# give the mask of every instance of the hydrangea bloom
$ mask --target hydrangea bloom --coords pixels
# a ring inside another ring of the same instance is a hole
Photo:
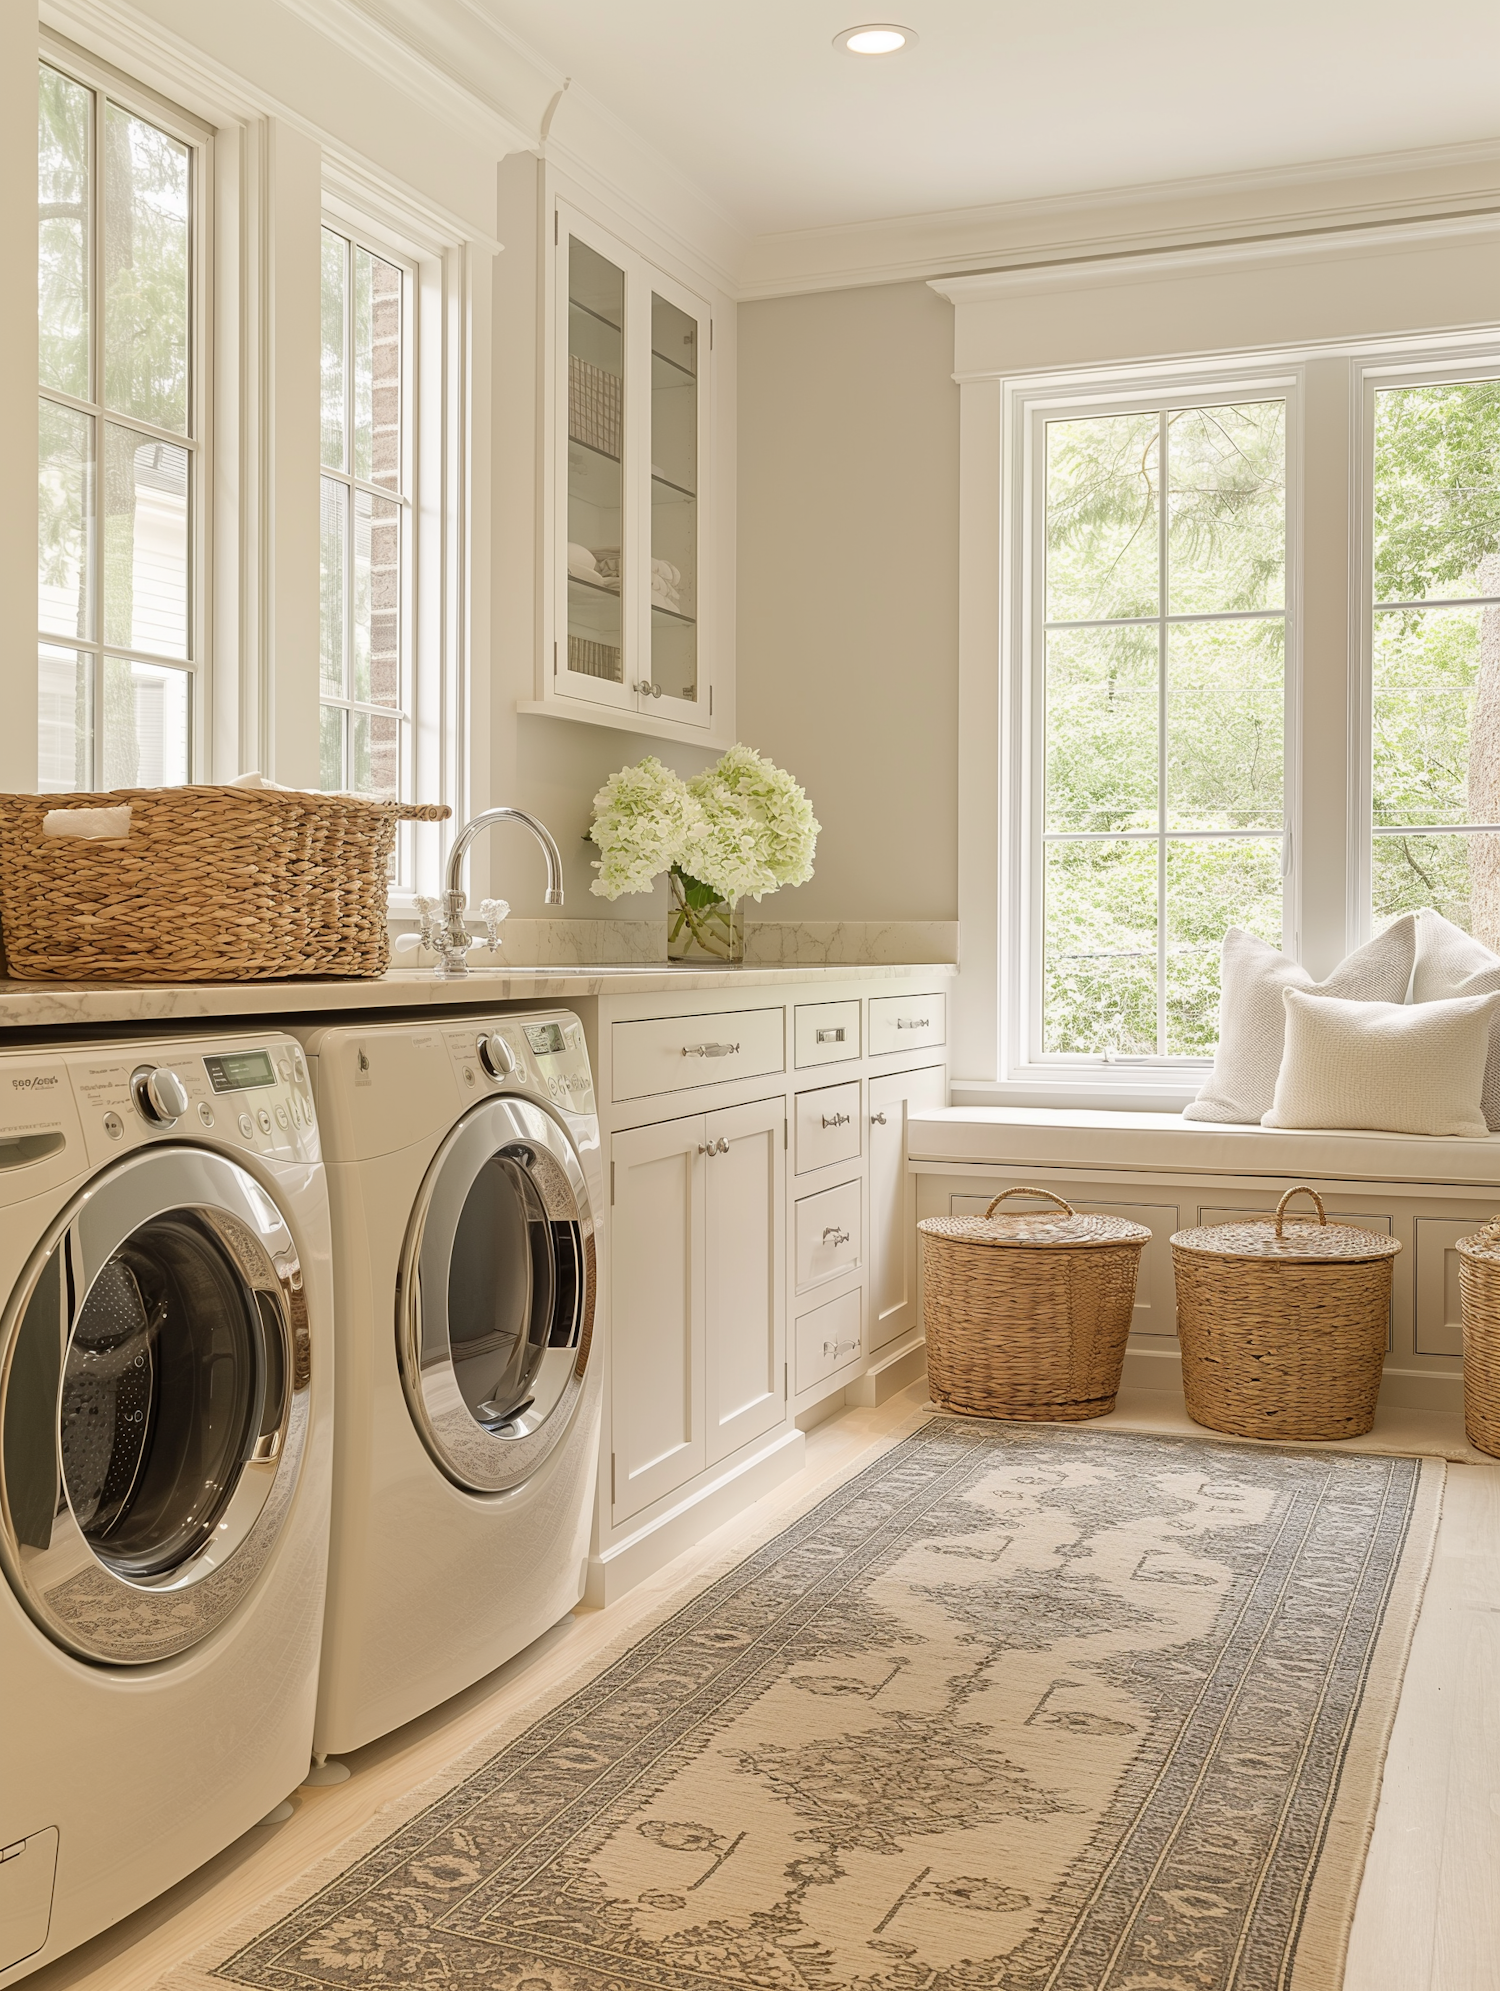
[[[649,891],[656,877],[674,863],[701,810],[682,780],[652,755],[611,775],[594,798],[590,837],[602,854],[594,867],[600,874],[591,884],[592,893],[612,900],[625,893]]]

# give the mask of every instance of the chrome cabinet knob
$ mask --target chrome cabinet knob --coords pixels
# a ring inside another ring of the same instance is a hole
[[[477,1048],[479,1060],[490,1077],[497,1080],[505,1079],[515,1073],[518,1063],[514,1049],[498,1031],[481,1036]]]
[[[186,1087],[180,1076],[169,1067],[143,1067],[132,1074],[131,1089],[136,1105],[143,1118],[155,1125],[171,1126],[188,1110],[189,1100]]]
[[[835,1226],[829,1226],[824,1229],[822,1235],[823,1244],[830,1244],[836,1248],[840,1245],[851,1241],[851,1232]]]
[[[887,1117],[885,1111],[882,1111],[871,1114],[871,1123],[883,1126],[887,1124]]]
[[[824,1129],[836,1128],[843,1125],[851,1124],[852,1115],[837,1112],[832,1118],[826,1115],[821,1116],[821,1124]]]

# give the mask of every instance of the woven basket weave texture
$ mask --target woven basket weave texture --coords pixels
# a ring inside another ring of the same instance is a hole
[[[1178,1232],[1171,1240],[1176,1280],[1177,1318],[1186,1406],[1192,1419],[1210,1429],[1264,1439],[1332,1440],[1364,1434],[1373,1426],[1387,1343],[1393,1265],[1400,1242],[1353,1226],[1329,1224],[1317,1192],[1297,1187],[1283,1195],[1274,1218]],[[1317,1220],[1285,1219],[1290,1197],[1306,1193],[1317,1206]]]
[[[203,785],[94,794],[0,795],[0,923],[9,974],[18,978],[138,982],[237,981],[286,977],[378,976],[390,960],[386,915],[389,861],[399,820],[437,821],[452,813],[445,805],[408,805],[313,793]],[[130,807],[129,833],[118,841],[43,836],[43,819],[51,810],[121,806]]]
[[[1139,1260],[1151,1231],[1121,1218],[1077,1213],[1049,1191],[1017,1186],[993,1200],[983,1218],[926,1219],[919,1226],[924,1248],[924,1306],[929,1384],[933,1400],[954,1411],[983,1416],[1052,1421],[1079,1421],[1105,1414],[1115,1403],[1131,1321]],[[993,1214],[1008,1196],[1047,1197],[1060,1211]]]
[[[1463,1377],[1466,1433],[1473,1446],[1491,1456],[1500,1457],[1500,1217],[1496,1217],[1482,1232],[1458,1241],[1463,1327]]]

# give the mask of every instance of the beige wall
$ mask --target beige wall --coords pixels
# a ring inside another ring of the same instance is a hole
[[[797,774],[824,825],[814,880],[763,901],[758,914],[771,919],[954,919],[957,914],[957,608],[958,391],[952,380],[953,310],[924,284],[910,283],[749,303],[739,307],[738,736]]]

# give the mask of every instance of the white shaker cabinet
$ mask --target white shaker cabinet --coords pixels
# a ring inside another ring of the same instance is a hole
[[[906,1168],[906,1124],[910,1112],[937,1110],[947,1104],[946,1069],[938,1066],[872,1078],[869,1083],[870,1311],[869,1349],[876,1351],[917,1326],[915,1183]]]
[[[616,1133],[612,1139],[611,1514],[624,1521],[778,1424],[785,1414],[785,1104],[780,1097]]]

